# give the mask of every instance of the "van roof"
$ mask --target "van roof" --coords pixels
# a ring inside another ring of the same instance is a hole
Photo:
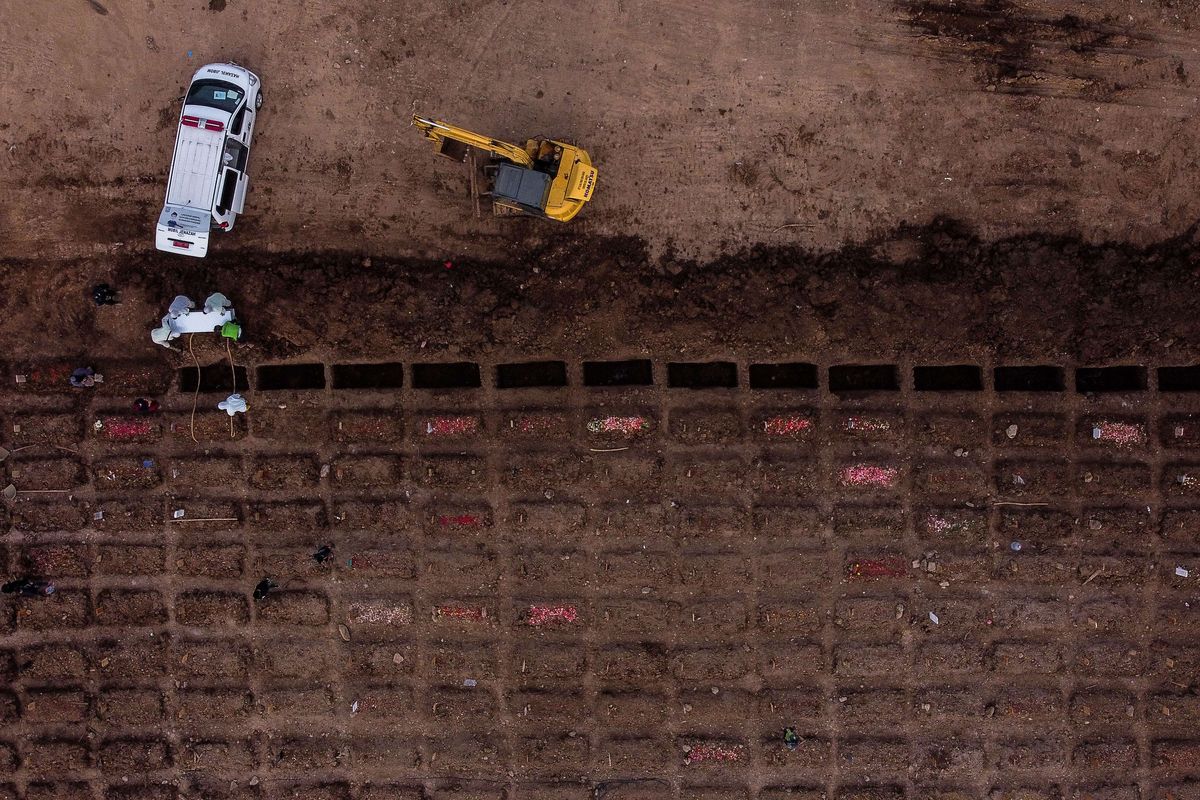
[[[257,76],[242,66],[229,62],[207,64],[201,67],[193,74],[191,82],[204,79],[214,79],[232,81],[244,88],[248,88],[257,82]]]
[[[215,201],[216,188],[221,168],[221,159],[225,142],[225,128],[230,116],[216,109],[196,106],[185,106],[178,130],[166,200],[167,204],[211,210]],[[219,124],[219,130],[207,129],[204,123],[207,119]],[[200,120],[199,125],[189,125],[188,120]]]

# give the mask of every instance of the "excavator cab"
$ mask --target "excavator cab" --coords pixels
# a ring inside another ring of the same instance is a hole
[[[507,163],[502,163],[485,168],[485,174],[490,173],[492,180],[491,194],[493,201],[536,216],[544,216],[553,178],[550,174],[532,169],[523,168]]]
[[[489,182],[488,195],[492,198],[494,211],[499,214],[519,213],[563,221],[571,220],[591,198],[596,183],[596,172],[587,153],[574,145],[547,139],[529,139],[523,148],[462,129],[444,122],[413,116],[413,123],[425,136],[436,143],[438,153],[464,162],[471,146],[486,151],[492,157],[483,170]]]

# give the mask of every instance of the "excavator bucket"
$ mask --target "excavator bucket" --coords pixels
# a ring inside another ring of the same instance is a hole
[[[437,149],[438,154],[451,159],[459,163],[465,162],[470,148],[467,144],[448,138],[442,138],[439,143]]]

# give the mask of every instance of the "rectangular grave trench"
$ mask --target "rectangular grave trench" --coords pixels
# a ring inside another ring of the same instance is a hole
[[[533,362],[498,364],[496,368],[496,388],[501,389],[531,388],[542,387],[564,387],[568,385],[566,366],[564,361],[537,361]]]
[[[256,368],[256,390],[311,390],[324,389],[326,384],[324,365],[319,363],[266,365]]]
[[[338,364],[332,365],[332,381],[334,389],[396,389],[404,387],[403,365],[398,362]]]
[[[1191,392],[1200,391],[1200,365],[1192,366],[1160,367],[1157,371],[1159,391],[1170,392]]]
[[[632,360],[604,361],[584,361],[583,366],[583,385],[593,387],[646,386],[653,385],[653,375],[652,362],[647,359],[636,359]]]
[[[947,392],[954,391],[981,391],[983,387],[982,372],[979,366],[971,365],[946,365],[944,366],[918,366],[913,368],[914,382],[914,390],[919,391]]]
[[[897,366],[889,363],[880,365],[837,365],[829,367],[829,390],[836,393],[845,392],[894,391],[900,390]]]
[[[819,385],[818,369],[815,364],[793,362],[789,363],[767,363],[751,364],[749,368],[749,381],[751,389],[817,389]]]
[[[1076,368],[1076,392],[1083,394],[1119,392],[1137,392],[1147,390],[1147,369],[1139,366],[1113,366],[1111,367],[1085,368]]]
[[[668,376],[668,386],[672,388],[707,389],[712,388],[736,388],[738,384],[737,365],[732,362],[716,361],[718,362],[672,362],[667,364]]]
[[[480,366],[473,362],[453,362],[449,363],[425,363],[412,365],[412,386],[417,389],[463,389],[478,388],[482,387]]]
[[[228,362],[219,362],[199,368],[199,376],[194,366],[184,367],[178,370],[179,385],[181,393],[196,393],[198,383],[200,393],[230,393],[247,391],[249,387],[247,371],[244,366],[235,366],[233,371],[237,376],[232,375]]]
[[[1026,366],[1011,366],[995,367],[993,371],[994,388],[998,392],[1061,392],[1065,390],[1065,378],[1063,368],[1051,365],[1028,365]]]

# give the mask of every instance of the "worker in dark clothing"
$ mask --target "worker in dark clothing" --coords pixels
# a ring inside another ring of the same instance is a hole
[[[269,578],[264,577],[255,587],[253,594],[254,600],[262,600],[266,598],[270,591],[279,585]]]
[[[319,564],[323,563],[333,555],[333,549],[331,545],[321,545],[313,555],[314,560]]]
[[[134,414],[139,415],[147,415],[155,413],[159,410],[159,404],[156,400],[139,397],[133,401],[132,409]]]
[[[91,367],[81,367],[74,370],[71,374],[69,380],[72,387],[79,388],[86,388],[94,386],[95,382],[95,370]]]
[[[97,306],[112,305],[116,305],[119,301],[119,296],[116,290],[106,283],[99,283],[93,287],[92,294],[93,300]]]
[[[21,578],[4,583],[0,590],[6,594],[16,594],[23,597],[30,597],[47,596],[54,593],[55,587],[49,582],[25,578]]]

